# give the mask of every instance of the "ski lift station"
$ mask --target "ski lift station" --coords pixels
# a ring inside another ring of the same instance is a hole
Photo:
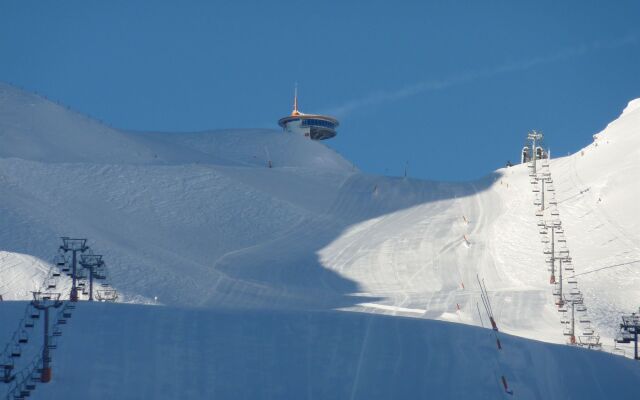
[[[541,144],[543,137],[542,133],[534,131],[529,133],[527,139],[531,141],[531,145],[526,145],[522,148],[521,157],[521,163],[526,163],[530,162],[534,158],[537,160],[545,159],[549,159],[549,151],[544,149]]]
[[[315,114],[306,114],[299,111],[297,103],[297,89],[294,98],[293,110],[290,115],[282,118],[277,123],[287,132],[299,134],[314,140],[323,140],[332,138],[337,134],[336,129],[339,124],[338,120],[330,116]]]

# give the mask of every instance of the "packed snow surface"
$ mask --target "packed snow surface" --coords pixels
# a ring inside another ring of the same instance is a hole
[[[158,303],[169,307],[81,304],[64,340],[69,351],[55,353],[60,366],[53,384],[33,394],[46,399],[45,390],[55,391],[56,396],[73,398],[70,388],[84,385],[97,398],[112,395],[114,386],[151,357],[157,370],[141,372],[139,389],[132,381],[122,398],[152,398],[161,393],[186,393],[185,398],[416,398],[436,387],[451,395],[477,392],[479,397],[495,398],[497,374],[510,373],[523,398],[598,398],[597,380],[617,387],[619,396],[629,393],[618,377],[638,379],[636,364],[608,354],[531,342],[506,336],[512,355],[496,361],[495,341],[487,330],[427,321],[433,319],[486,327],[477,278],[485,280],[498,324],[502,332],[553,343],[566,343],[562,318],[554,303],[538,222],[535,199],[526,164],[499,170],[482,179],[462,184],[367,175],[323,144],[274,130],[234,130],[193,133],[142,133],[117,130],[9,85],[0,86],[0,295],[6,300],[25,300],[43,283],[61,236],[88,237],[90,246],[107,260],[111,282],[125,302]],[[581,152],[549,162],[559,214],[592,327],[611,350],[621,312],[636,311],[640,301],[640,219],[636,201],[640,176],[640,104],[637,99]],[[104,374],[104,382],[90,382],[72,355],[90,353],[93,379]],[[244,382],[274,382],[261,397],[248,387],[234,395]],[[208,363],[208,369],[174,377],[177,369]],[[142,320],[158,328],[147,343]],[[92,346],[82,331],[93,332],[101,346]],[[176,345],[167,360],[160,349]],[[336,392],[326,393],[321,384],[333,385]],[[372,393],[374,383],[382,385],[378,396]],[[457,373],[469,380],[458,387]],[[524,373],[529,362],[534,364],[533,374]],[[247,355],[238,346],[247,341]],[[214,375],[211,387],[201,386]]]

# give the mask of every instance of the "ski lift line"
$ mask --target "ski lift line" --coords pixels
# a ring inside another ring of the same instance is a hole
[[[576,274],[572,275],[575,277],[588,274],[594,273],[603,270],[617,267],[629,265],[637,263],[640,263],[640,259],[636,260],[635,260],[623,263],[615,264],[602,267],[592,270],[583,272]]]
[[[572,199],[574,198],[582,195],[590,190],[590,187],[585,188],[587,189],[582,190],[578,193],[562,200],[558,201],[557,204],[559,204]]]
[[[479,277],[477,277],[481,292],[481,299],[486,312],[487,312],[488,316],[491,316],[490,310],[488,306],[483,287],[480,281]]]
[[[489,307],[490,312],[492,317],[494,316],[494,313],[490,302],[488,296],[488,292],[486,288],[486,284],[484,280],[485,279],[482,279],[482,283],[484,288],[485,296],[487,300],[487,303]]]
[[[476,302],[477,309],[481,324],[481,325],[484,329],[484,325],[483,321],[479,307],[479,303],[477,302]]]
[[[478,275],[477,274],[478,285],[479,283],[481,294],[481,299],[485,308],[485,310],[490,317],[491,315],[491,311],[486,294],[485,289]]]

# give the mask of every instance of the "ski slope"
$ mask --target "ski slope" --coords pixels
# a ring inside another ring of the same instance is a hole
[[[112,284],[126,303],[158,303],[167,307],[91,305],[101,313],[78,310],[78,324],[104,341],[95,351],[112,383],[127,376],[127,370],[112,370],[124,360],[131,370],[145,369],[127,353],[106,354],[116,345],[132,351],[142,345],[134,339],[122,343],[117,339],[133,335],[122,326],[146,319],[175,338],[202,318],[205,332],[223,329],[217,345],[200,336],[182,350],[194,356],[204,347],[219,345],[239,331],[260,350],[253,360],[290,373],[291,363],[316,364],[323,353],[335,352],[336,376],[346,377],[361,365],[361,354],[341,354],[353,350],[352,335],[363,335],[365,323],[379,324],[379,343],[393,343],[403,356],[377,351],[364,368],[396,362],[397,369],[366,372],[362,386],[346,388],[359,374],[336,386],[335,398],[375,398],[364,386],[408,367],[418,376],[387,381],[388,389],[427,394],[432,388],[417,377],[431,374],[447,353],[435,343],[448,343],[448,349],[461,347],[450,367],[433,376],[442,393],[458,390],[450,375],[460,367],[470,377],[468,363],[488,363],[486,354],[474,344],[496,347],[487,331],[459,325],[487,326],[476,277],[480,276],[487,286],[501,332],[551,343],[566,343],[560,316],[555,305],[540,238],[528,168],[524,165],[499,170],[475,182],[451,183],[368,175],[322,144],[271,130],[235,130],[188,133],[128,132],[114,129],[33,94],[0,83],[0,293],[5,300],[25,300],[41,285],[62,236],[88,237],[93,250],[105,256]],[[583,151],[550,162],[562,223],[592,324],[610,350],[621,313],[636,310],[639,304],[640,230],[634,195],[640,174],[640,102],[636,99]],[[536,365],[547,363],[564,372],[568,363],[587,363],[608,385],[637,373],[621,358],[509,338],[520,353],[504,363],[527,398],[555,398],[542,390],[553,390],[558,398],[582,398],[581,394],[599,393],[595,387],[569,382],[552,381],[541,366],[532,377],[516,371],[540,352],[547,354]],[[273,359],[273,341],[284,336],[286,342],[309,340],[295,334],[296,330],[314,331],[330,324],[327,340],[312,339],[319,353]],[[229,394],[245,381],[279,381],[273,376],[235,376],[227,386],[202,387],[204,376],[184,376],[165,390],[179,391],[193,378],[199,387],[187,399]],[[289,386],[284,382],[263,398],[326,397],[319,386]],[[493,398],[495,387],[481,374],[459,392],[468,393],[480,384],[483,398]],[[258,317],[283,323],[265,323],[266,340],[251,332],[261,328],[243,320]],[[60,376],[81,376],[80,366],[62,358]],[[410,347],[422,354],[435,352],[433,364],[422,365],[410,356]],[[98,382],[84,387],[98,398],[116,389]],[[159,336],[145,347],[149,357],[157,356],[166,345]],[[248,363],[235,347],[222,359]],[[142,379],[167,381],[170,371],[159,371]],[[71,343],[87,343],[74,328],[69,330]],[[149,392],[136,392],[131,381],[132,398],[153,397]],[[69,394],[65,385],[52,385],[60,396]],[[185,365],[200,365],[209,359],[188,359]],[[425,319],[459,323],[455,325],[430,322]],[[255,398],[250,388],[241,398]],[[101,315],[95,325],[90,323],[94,315]],[[325,382],[331,377],[323,375],[316,382]]]
[[[503,351],[497,352],[492,331],[432,320],[327,311],[204,310],[184,308],[81,303],[69,321],[54,353],[53,382],[46,385],[40,384],[31,399],[134,399],[213,398],[236,399],[374,399],[463,398],[493,399],[506,398],[536,399],[637,398],[640,370],[634,361],[599,352],[549,344],[502,335]],[[23,302],[0,308],[0,318],[17,317],[24,306]],[[509,387],[515,391],[513,396],[505,394],[500,380],[503,373],[507,374]]]

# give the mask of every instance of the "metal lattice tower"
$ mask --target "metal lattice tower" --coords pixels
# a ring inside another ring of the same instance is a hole
[[[46,383],[50,381],[52,375],[50,363],[51,359],[49,353],[50,346],[49,345],[49,308],[58,308],[63,304],[60,298],[60,293],[33,292],[32,306],[39,310],[44,310],[44,342],[42,358],[42,363],[41,382]]]
[[[550,252],[551,272],[550,280],[550,284],[556,284],[555,273],[555,263],[556,259],[555,244],[555,230],[561,227],[561,225],[556,223],[550,222],[552,223],[545,223],[545,228],[551,230],[550,246],[551,246]]]
[[[640,360],[640,358],[638,355],[638,335],[640,332],[640,310],[639,313],[633,313],[622,316],[622,322],[620,325],[621,337],[614,339],[619,343],[627,343],[634,342],[634,360]]]
[[[537,144],[543,139],[543,134],[534,130],[528,134],[527,139],[532,142],[531,150],[531,161],[532,175],[537,173],[536,167],[537,153]]]
[[[72,252],[72,286],[70,294],[70,301],[75,302],[78,300],[77,287],[77,252],[83,253],[90,248],[86,245],[87,239],[74,239],[66,237],[62,237],[63,245],[59,247],[61,251],[68,252]]]
[[[89,255],[82,254],[80,264],[84,268],[89,269],[89,301],[93,301],[93,282],[96,275],[97,269],[101,267],[105,263],[102,260],[102,255],[88,254]]]

